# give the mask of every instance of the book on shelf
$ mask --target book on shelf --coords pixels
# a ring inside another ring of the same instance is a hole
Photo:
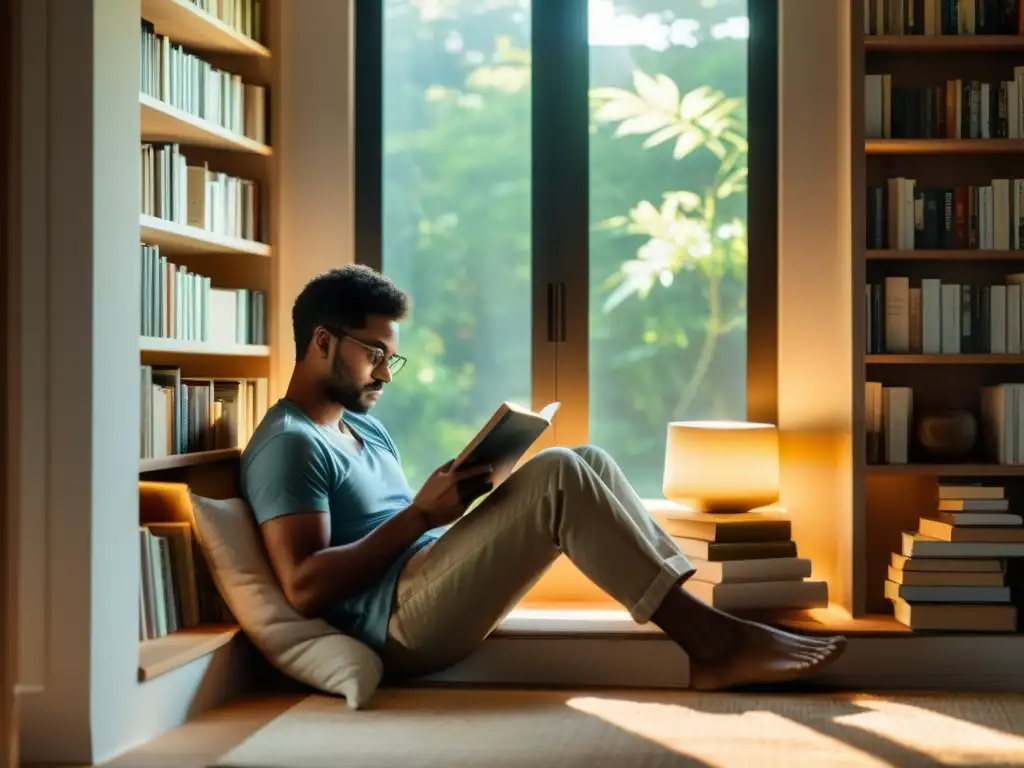
[[[863,21],[865,33],[870,36],[885,35],[925,35],[929,36],[948,35],[956,36],[975,35],[1015,35],[1024,33],[1024,23],[1020,19],[1020,0],[863,0]]]
[[[267,142],[267,88],[261,85],[243,82],[241,75],[218,69],[165,36],[157,35],[150,21],[142,20],[140,47],[140,92],[197,118],[203,119],[234,133],[262,143]]]
[[[141,641],[152,640],[202,623],[235,621],[217,590],[188,522],[153,522],[140,525],[139,533],[141,573],[140,586],[139,637]]]
[[[989,82],[956,78],[928,86],[893,85],[893,75],[887,73],[865,74],[865,137],[891,139],[1024,139],[1024,88],[1024,66],[1014,66],[1011,73],[1012,79]]]
[[[869,184],[867,190],[867,221],[866,244],[868,249],[919,250],[979,250],[1020,251],[1024,246],[1024,178],[994,178],[983,184],[956,183],[919,185],[916,179],[899,176],[886,179],[884,184]]]
[[[1003,486],[987,486],[940,484],[936,511],[919,519],[917,531],[902,532],[901,551],[892,553],[884,586],[885,597],[892,603],[896,619],[915,630],[1016,631],[1017,607],[1006,579],[1006,558],[1024,556],[1024,517],[1002,512],[1000,521],[994,522],[990,511],[976,511],[973,502],[1005,501],[1004,509],[1010,508]],[[949,502],[958,502],[960,509],[954,520],[942,507],[958,506]]]
[[[867,381],[865,385],[865,409],[866,455],[868,464],[905,464],[909,462],[911,436],[913,428],[913,389],[901,386],[885,386],[880,382]]]
[[[192,5],[216,18],[234,30],[258,42],[263,42],[262,24],[263,0],[188,0]]]
[[[746,611],[807,609],[828,606],[828,583],[811,579],[811,562],[798,556],[796,546],[791,537],[791,522],[784,513],[756,511],[733,515],[718,515],[682,510],[664,518],[660,523],[691,561],[696,571],[684,583],[684,588],[693,595],[722,610]]]
[[[212,233],[262,243],[267,242],[266,217],[262,215],[259,183],[253,180],[235,177],[225,173],[210,170],[207,163],[189,165],[178,144],[142,143],[141,148],[141,213],[178,224],[195,227]]]
[[[266,304],[264,291],[213,287],[210,278],[193,273],[184,267],[173,263],[160,253],[158,246],[141,243],[142,271],[140,336],[223,344],[266,344]]]
[[[912,279],[905,276],[892,275],[865,287],[866,330],[866,354],[1021,354],[1024,350],[1024,312],[1022,308],[1024,293],[1024,272],[1006,275],[1002,284],[946,282],[939,278]]]
[[[196,452],[244,447],[268,409],[268,385],[266,379],[197,378],[183,376],[179,368],[142,365],[141,370],[141,458],[159,458]]]

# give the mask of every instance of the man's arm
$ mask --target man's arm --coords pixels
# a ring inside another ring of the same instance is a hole
[[[362,591],[382,576],[395,561],[425,530],[423,519],[414,507],[402,511],[358,541],[345,545],[330,547],[330,525],[328,512],[307,512],[277,517],[263,524],[261,530],[273,568],[288,600],[301,615],[308,617],[319,616],[328,605]]]
[[[330,497],[335,482],[328,459],[322,452],[322,448],[301,434],[286,433],[271,438],[252,459],[245,472],[244,483],[248,500],[258,522],[270,562],[284,594],[298,612],[307,617],[319,615],[330,603],[358,593],[380,578],[405,550],[426,530],[426,520],[414,507],[404,510],[359,541],[342,546],[330,547]]]

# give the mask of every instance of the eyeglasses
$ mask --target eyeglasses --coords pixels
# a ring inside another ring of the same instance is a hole
[[[385,362],[385,351],[377,347],[369,345],[356,339],[345,332],[330,328],[325,329],[342,340],[346,339],[363,348],[367,354],[367,361],[374,370]],[[387,366],[392,376],[396,375],[407,363],[407,359],[401,355],[395,354],[386,359]]]

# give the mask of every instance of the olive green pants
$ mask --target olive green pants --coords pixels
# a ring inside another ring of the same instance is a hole
[[[423,675],[444,669],[471,654],[563,552],[585,576],[625,607],[637,623],[646,623],[670,591],[693,572],[690,562],[649,513],[613,459],[601,449],[587,446],[570,450],[559,448],[544,450],[526,462],[480,504],[445,531],[430,547],[416,554],[403,571],[398,584],[383,655],[386,677],[398,678]]]

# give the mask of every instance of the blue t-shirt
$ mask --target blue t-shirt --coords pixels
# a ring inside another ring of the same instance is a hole
[[[382,424],[371,416],[345,412],[343,420],[363,441],[361,450],[347,444],[336,433],[311,421],[294,403],[282,398],[268,410],[241,457],[241,492],[260,524],[282,515],[317,511],[330,513],[330,546],[349,544],[362,538],[411,503],[414,495],[403,472],[397,448]],[[380,649],[384,645],[398,577],[404,565],[415,552],[441,534],[438,529],[424,534],[392,565],[382,578],[365,590],[330,607],[323,618],[342,631]]]

